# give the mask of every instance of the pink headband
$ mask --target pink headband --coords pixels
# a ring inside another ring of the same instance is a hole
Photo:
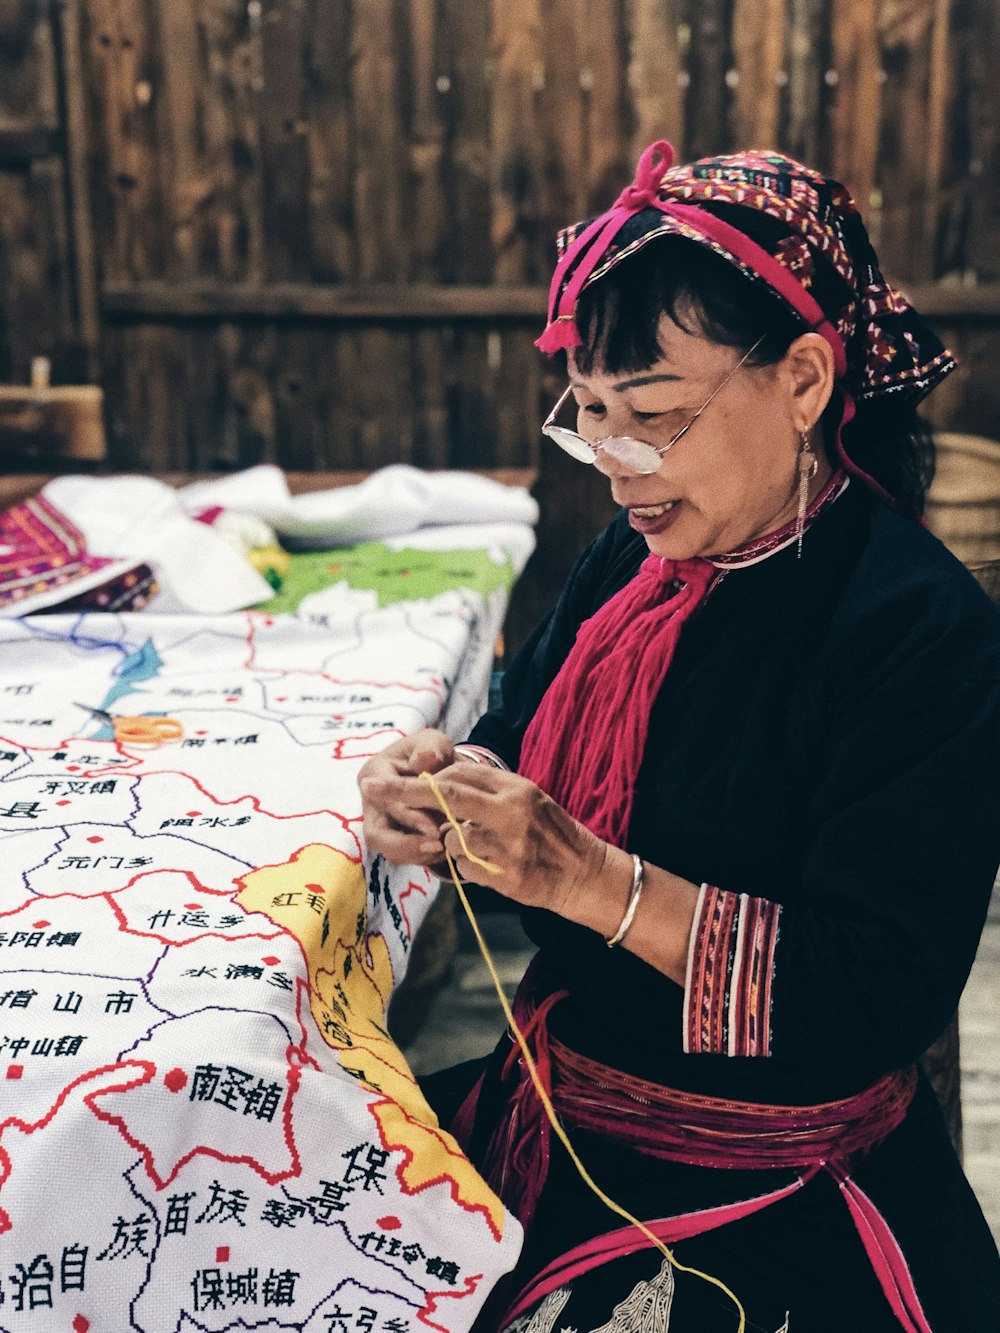
[[[638,164],[634,184],[626,188],[610,210],[593,221],[567,249],[557,265],[550,287],[549,323],[535,345],[546,355],[581,345],[582,340],[576,322],[576,308],[581,291],[625,223],[643,209],[654,208],[679,222],[685,229],[714,242],[766,282],[816,332],[828,342],[834,354],[837,379],[843,378],[847,368],[846,353],[842,339],[815,299],[780,262],[736,228],[700,207],[660,198],[661,179],[674,163],[674,149],[668,141],[660,140],[646,148]]]

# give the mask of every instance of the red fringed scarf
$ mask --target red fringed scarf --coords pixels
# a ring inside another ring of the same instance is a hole
[[[668,560],[650,553],[633,579],[581,626],[573,647],[542,700],[524,736],[518,770],[604,841],[625,847],[635,788],[647,738],[651,710],[672,661],[682,629],[726,570],[758,563],[795,542],[797,535],[795,521],[728,554],[710,559]],[[806,511],[805,530],[847,489],[848,477],[836,470]]]
[[[651,709],[671,663],[682,627],[704,599],[719,571],[705,559],[670,561],[651,553],[633,579],[581,626],[573,648],[542,700],[525,734],[518,770],[600,838],[624,847],[637,777],[646,742]]]

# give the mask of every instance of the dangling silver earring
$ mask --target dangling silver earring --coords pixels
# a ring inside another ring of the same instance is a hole
[[[804,431],[801,434],[801,444],[798,458],[799,480],[797,518],[796,522],[797,558],[801,560],[804,533],[805,517],[809,499],[809,489],[811,481],[818,471],[819,462],[811,447],[808,433]]]

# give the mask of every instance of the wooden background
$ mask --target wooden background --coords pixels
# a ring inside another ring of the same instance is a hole
[[[556,227],[611,203],[649,140],[669,136],[682,158],[743,146],[778,147],[842,178],[860,199],[887,271],[904,284],[963,357],[963,368],[927,405],[936,425],[1000,435],[1000,9],[995,0],[55,0],[0,0],[0,380],[24,380],[32,355],[50,355],[57,380],[100,379],[107,390],[110,466],[143,470],[215,470],[273,460],[290,469],[371,468],[398,460],[425,466],[541,466],[548,513],[538,597],[544,603],[572,555],[607,512],[594,478],[540,449],[537,423],[559,384],[535,351]]]

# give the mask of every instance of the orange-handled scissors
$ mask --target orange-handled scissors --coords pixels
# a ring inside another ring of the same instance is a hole
[[[117,742],[139,745],[158,746],[183,737],[183,728],[180,722],[170,717],[135,715],[125,716],[113,715],[107,711],[86,705],[78,704],[83,709],[112,728]]]

